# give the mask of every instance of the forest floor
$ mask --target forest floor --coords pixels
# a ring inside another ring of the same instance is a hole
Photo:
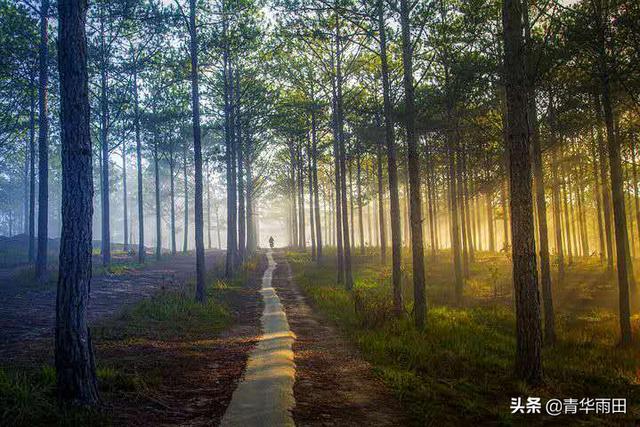
[[[618,347],[617,292],[614,279],[605,273],[597,259],[574,259],[561,286],[554,280],[554,291],[558,344],[544,349],[543,357],[545,381],[541,387],[530,387],[512,377],[515,354],[515,326],[509,259],[501,254],[478,253],[465,285],[464,303],[455,304],[449,252],[427,259],[427,292],[429,309],[426,330],[420,333],[413,326],[411,317],[412,305],[411,265],[403,265],[403,287],[406,315],[398,320],[393,318],[390,266],[379,262],[379,254],[373,251],[353,256],[354,291],[350,292],[336,285],[334,253],[328,253],[320,265],[311,260],[308,253],[291,251],[286,254],[295,281],[314,310],[327,319],[352,343],[398,400],[409,425],[635,425],[640,415],[640,315],[634,303],[632,322],[636,342],[629,348]],[[511,398],[541,397],[543,402],[551,398],[627,398],[627,415],[594,416],[581,413],[557,417],[510,414]],[[334,374],[333,381],[341,381],[340,374]]]
[[[193,301],[194,256],[169,257],[144,267],[113,268],[113,272],[98,273],[92,282],[92,300],[89,308],[92,339],[96,354],[98,381],[102,403],[96,411],[60,410],[55,403],[55,371],[53,367],[53,329],[55,294],[53,287],[18,286],[22,279],[2,284],[2,321],[0,357],[0,425],[172,425],[211,426],[220,422],[244,373],[248,358],[261,338],[260,315],[263,305],[258,289],[267,264],[265,256],[259,255],[245,262],[243,269],[232,279],[222,279],[225,259],[220,252],[208,252],[207,304],[201,305]],[[283,251],[274,254],[277,264],[271,283],[279,296],[295,339],[292,347],[295,366],[294,406],[291,414],[296,425],[317,426],[404,425],[405,421],[400,403],[348,339],[324,316],[312,310],[292,277],[291,269]]]
[[[293,419],[297,425],[323,426],[450,425],[633,425],[640,416],[640,342],[628,348],[617,347],[617,291],[614,280],[595,259],[575,259],[561,285],[553,281],[559,343],[544,350],[545,384],[530,388],[512,377],[515,348],[513,304],[509,259],[503,255],[480,253],[471,265],[462,304],[454,304],[450,256],[446,251],[427,261],[428,318],[426,331],[416,331],[411,322],[412,298],[410,265],[404,265],[403,288],[407,315],[397,321],[392,317],[390,266],[379,262],[379,255],[373,251],[352,257],[355,288],[351,293],[335,285],[335,255],[329,251],[321,264],[312,261],[307,252],[275,251],[276,266],[272,280],[295,338],[292,346],[295,368]],[[223,279],[224,255],[218,252],[207,252],[207,304],[193,301],[195,260],[192,254],[168,257],[143,267],[124,260],[107,271],[95,271],[89,312],[102,404],[97,411],[61,411],[55,404],[55,371],[53,367],[53,330],[55,291],[51,284],[40,287],[26,283],[28,272],[0,282],[0,425],[79,425],[167,425],[209,426],[219,424],[244,373],[249,355],[263,336],[259,320],[263,305],[258,291],[267,263],[262,253],[247,261],[234,278]],[[552,398],[627,398],[627,416],[544,416],[512,415],[509,406],[513,396]],[[640,334],[640,312],[634,303],[632,320],[634,335]]]
[[[127,256],[115,256],[111,267],[105,270],[99,263],[98,259],[94,259],[94,274],[92,278],[88,311],[89,320],[93,325],[97,321],[108,317],[163,289],[180,289],[193,274],[195,267],[195,257],[181,254],[155,261],[151,255],[147,265],[141,265]],[[28,342],[44,337],[52,337],[54,332],[56,293],[55,282],[57,273],[50,270],[50,280],[42,286],[34,283],[32,267],[20,266],[0,269],[0,322],[3,326],[0,330],[0,341],[5,344],[0,350],[0,359],[8,358],[12,354],[16,354],[16,346],[28,349]],[[212,266],[220,253],[208,252],[206,263]]]
[[[292,276],[291,268],[284,252],[277,252],[274,257],[278,265],[274,274],[273,284],[284,306],[291,329],[296,337],[293,346],[296,375],[294,387],[295,405],[293,409],[293,417],[296,425],[307,426],[380,426],[405,425],[405,418],[398,400],[374,373],[372,366],[364,360],[356,348],[332,323],[326,316],[312,310]]]
[[[261,274],[266,264],[263,256],[247,261],[243,270],[233,279],[223,280],[224,258],[222,251],[207,252],[207,302],[204,306],[194,301],[195,258],[193,254],[169,256],[143,267],[124,264],[97,275],[92,281],[89,317],[96,356],[98,380],[102,403],[97,411],[61,411],[54,402],[55,372],[53,368],[53,330],[55,315],[55,288],[46,284],[43,289],[32,285],[18,286],[23,280],[4,281],[0,287],[0,340],[3,344],[0,348],[0,425],[74,425],[90,423],[94,425],[212,425],[220,419],[243,372],[248,353],[255,344],[259,331],[258,321],[261,304],[257,290]]]

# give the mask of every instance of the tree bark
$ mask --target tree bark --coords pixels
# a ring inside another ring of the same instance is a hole
[[[609,183],[609,179],[607,176],[607,148],[604,141],[602,130],[602,125],[603,121],[602,110],[600,95],[594,93],[594,108],[596,113],[598,150],[600,159],[600,175],[602,190],[604,221],[604,225],[606,241],[607,255],[607,271],[613,272],[613,262],[614,256],[613,243],[613,239],[611,227],[612,220],[611,205],[611,193]]]
[[[593,129],[591,129],[591,133],[592,143],[590,144],[593,170],[594,185],[595,215],[597,219],[598,235],[599,239],[599,256],[601,265],[605,262],[605,238],[603,230],[602,209],[601,198],[603,189],[601,187],[598,172],[599,168],[596,150],[596,143],[593,137]]]
[[[361,157],[359,144],[357,141],[356,150],[356,177],[357,197],[358,219],[358,223],[360,246],[360,254],[365,255],[364,236],[363,216],[362,193],[362,187],[361,176],[362,172]]]
[[[62,224],[56,306],[55,359],[57,383],[57,395],[60,402],[84,405],[92,405],[98,402],[96,370],[87,315],[91,276],[93,195],[92,154],[90,134],[90,123],[86,36],[85,29],[87,3],[83,0],[58,0],[58,34],[59,46],[58,57],[61,99],[62,191]]]
[[[176,227],[175,204],[175,175],[174,171],[175,163],[174,155],[172,146],[170,153],[169,165],[170,171],[170,192],[171,214],[171,249],[172,255],[176,255]]]
[[[204,303],[206,298],[205,289],[205,268],[203,230],[203,184],[200,116],[199,93],[198,46],[196,20],[196,0],[190,0],[190,17],[189,21],[190,43],[191,71],[192,107],[194,146],[195,190],[195,235],[196,257],[196,300],[201,303]]]
[[[153,160],[154,162],[155,200],[156,222],[156,258],[158,261],[161,257],[161,246],[162,242],[161,229],[161,217],[160,194],[159,160],[158,145],[157,136],[154,129],[153,145],[154,144]]]
[[[237,169],[237,183],[238,205],[238,257],[240,262],[243,262],[245,258],[246,242],[246,220],[245,197],[244,172],[244,152],[242,119],[240,107],[241,96],[240,79],[240,72],[238,67],[235,71],[235,86],[234,90],[235,98],[235,105],[236,137]]]
[[[309,196],[309,209],[310,213],[309,217],[310,223],[310,232],[312,255],[312,260],[316,260],[317,255],[316,251],[315,226],[314,203],[313,194],[314,196],[313,187],[313,162],[312,157],[313,157],[310,138],[311,137],[307,136],[307,145],[306,149],[307,153],[308,184]]]
[[[142,162],[140,124],[139,98],[138,87],[138,66],[135,52],[133,52],[133,84],[134,106],[134,124],[136,144],[137,179],[137,193],[138,215],[138,259],[139,263],[144,263],[145,259],[144,232],[144,212],[143,195]]]
[[[127,183],[126,160],[126,142],[124,137],[122,143],[122,161],[123,183],[123,235],[124,251],[128,252],[129,248],[128,229],[129,231],[128,216],[128,206]]]
[[[320,219],[320,210],[318,176],[318,167],[317,163],[318,159],[317,136],[317,128],[315,106],[314,104],[314,111],[312,111],[312,132],[311,134],[312,138],[313,178],[313,188],[315,208],[316,241],[317,247],[317,260],[319,264],[322,260],[323,244],[323,240]]]
[[[527,82],[525,70],[526,58],[524,51],[522,12],[523,12],[521,0],[504,0],[502,14],[504,45],[504,54],[508,119],[508,140],[510,168],[512,253],[516,308],[517,347],[515,368],[517,377],[532,385],[542,383],[542,361],[541,356],[542,338],[535,247],[533,212],[533,199],[531,177],[530,138],[527,120]]]
[[[546,208],[546,204],[543,171],[542,156],[535,102],[535,92],[531,87],[528,93],[528,111],[529,127],[531,131],[531,148],[535,193],[535,203],[538,222],[538,237],[539,249],[538,254],[540,266],[540,284],[542,291],[544,314],[544,335],[545,343],[550,345],[556,342],[555,327],[555,323],[552,292],[551,271],[549,255],[548,230]]]
[[[49,129],[48,114],[48,80],[49,76],[48,69],[49,64],[48,31],[49,0],[43,0],[41,5],[40,18],[39,73],[38,95],[39,99],[39,116],[38,155],[39,159],[38,172],[38,239],[36,265],[36,278],[39,283],[47,282],[48,220],[48,133]]]
[[[558,267],[558,277],[561,282],[564,278],[565,270],[564,253],[562,237],[562,223],[561,219],[559,183],[557,157],[556,152],[558,147],[552,146],[552,177],[553,185],[552,194],[553,216],[557,257]],[[551,124],[551,133],[553,139],[553,124]]]
[[[184,193],[184,222],[183,243],[183,247],[182,251],[186,253],[188,249],[188,240],[189,218],[189,199],[188,195],[189,193],[187,171],[187,142],[186,139],[183,143],[183,171]]]
[[[412,73],[413,69],[412,62],[412,48],[410,34],[410,9],[408,0],[400,0],[400,18],[402,37],[403,79],[405,98],[407,146],[409,184],[411,235],[413,270],[414,302],[414,308],[415,324],[418,329],[422,329],[425,323],[426,311],[425,276],[424,261],[420,188],[420,170],[417,138],[415,132],[415,107],[414,90]]]
[[[400,213],[397,170],[397,161],[392,113],[391,94],[387,56],[387,39],[384,14],[384,0],[378,0],[378,27],[380,46],[381,70],[383,94],[383,102],[385,137],[385,142],[387,153],[387,165],[389,185],[391,241],[392,245],[392,273],[394,308],[395,315],[400,316],[403,311],[402,286],[401,279],[401,242]]]
[[[101,251],[103,266],[109,266],[111,261],[110,232],[109,167],[109,144],[108,140],[109,116],[108,93],[109,89],[108,72],[109,63],[105,37],[104,21],[105,21],[103,6],[100,10],[100,51],[101,59],[100,64],[101,88],[100,99],[100,120],[101,164],[102,168],[101,179]]]
[[[384,211],[384,200],[383,169],[382,165],[383,161],[383,142],[380,138],[376,144],[377,182],[377,186],[378,200],[377,204],[378,212],[378,224],[379,230],[378,234],[379,238],[381,263],[386,263],[386,225]]]
[[[29,184],[29,230],[28,232],[29,238],[28,258],[30,263],[35,261],[35,186],[36,181],[35,164],[35,100],[36,96],[35,79],[35,72],[31,76],[30,89],[29,142],[30,181]]]

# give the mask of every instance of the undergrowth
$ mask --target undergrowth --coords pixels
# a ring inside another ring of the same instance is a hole
[[[450,269],[443,260],[432,261],[428,268],[427,292],[430,304],[425,331],[416,330],[412,322],[412,291],[409,277],[403,277],[406,314],[398,320],[392,316],[392,292],[389,266],[381,265],[375,254],[353,258],[354,290],[349,292],[336,284],[335,267],[329,259],[318,266],[306,253],[290,252],[288,256],[295,278],[314,306],[352,338],[363,355],[398,397],[414,425],[535,425],[544,423],[592,425],[632,424],[640,415],[640,345],[620,349],[616,344],[617,315],[606,309],[576,310],[574,303],[557,306],[557,326],[559,341],[554,347],[544,349],[545,384],[532,389],[512,376],[515,353],[515,320],[509,290],[502,282],[508,280],[508,265],[493,257],[479,259],[467,284],[465,306],[449,307],[452,290]],[[627,417],[573,415],[563,417],[512,415],[509,407],[511,398],[519,396],[548,398],[627,397],[629,408]],[[579,275],[591,265],[575,265],[573,274]],[[640,320],[636,314],[633,319],[636,335],[640,324]],[[566,286],[575,293],[576,284],[569,280]],[[481,268],[488,264],[496,265],[495,269]]]

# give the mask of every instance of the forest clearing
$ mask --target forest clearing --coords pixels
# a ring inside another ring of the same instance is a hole
[[[78,425],[299,426],[549,425],[634,426],[640,423],[640,164],[640,2],[625,0],[0,0],[0,426]]]

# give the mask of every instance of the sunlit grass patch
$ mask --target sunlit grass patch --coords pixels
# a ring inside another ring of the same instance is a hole
[[[406,315],[398,321],[386,315],[392,296],[389,266],[380,264],[376,258],[354,258],[354,292],[349,292],[335,283],[335,266],[329,258],[319,267],[301,253],[294,253],[290,259],[296,282],[301,286],[313,305],[348,334],[381,377],[395,391],[415,425],[435,424],[456,425],[544,423],[549,417],[524,420],[511,415],[509,408],[510,397],[535,396],[544,398],[627,397],[630,407],[627,421],[639,416],[640,388],[640,346],[636,344],[630,348],[618,348],[618,315],[610,306],[598,307],[595,301],[579,309],[560,298],[556,308],[559,343],[543,350],[545,384],[537,388],[528,387],[513,376],[516,343],[515,334],[515,318],[511,304],[510,264],[504,255],[478,255],[479,262],[471,266],[471,278],[465,284],[465,305],[454,308],[442,304],[449,302],[453,286],[452,270],[446,253],[427,263],[428,276],[427,289],[429,308],[425,331],[419,331],[414,328],[411,316],[412,304],[411,280],[403,279]],[[581,274],[581,260],[577,259],[566,279],[555,292],[572,294],[574,300],[580,298],[580,288],[594,286],[611,290],[610,285],[596,285],[598,265],[591,260],[584,260],[588,274]],[[570,419],[585,425],[615,424],[620,420],[592,416]],[[636,314],[631,320],[635,334],[640,334],[640,318]],[[504,292],[496,297],[493,293],[497,282]],[[586,280],[587,285],[575,285]]]

